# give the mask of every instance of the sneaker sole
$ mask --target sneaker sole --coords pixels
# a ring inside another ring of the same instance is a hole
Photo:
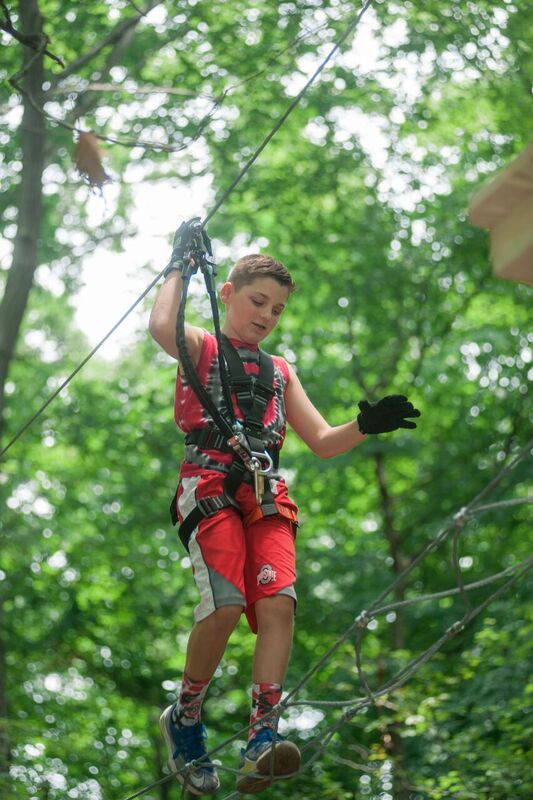
[[[215,793],[220,787],[220,782],[217,786],[207,790],[203,790],[195,786],[189,781],[186,782],[184,774],[179,772],[174,760],[169,755],[168,762],[169,768],[175,775],[176,780],[185,787],[188,792],[196,796],[206,795]],[[171,754],[175,746],[168,732],[165,720],[171,712],[172,707],[168,707],[161,715],[159,721],[160,729],[168,749]]]
[[[277,778],[290,777],[299,770],[301,757],[298,747],[292,742],[284,741],[276,744],[272,760],[272,748],[263,753],[258,759],[255,766],[254,775],[243,775],[238,777],[236,787],[238,792],[250,794],[258,793],[268,788],[273,782],[271,775]],[[254,776],[256,772],[269,777],[262,779]]]

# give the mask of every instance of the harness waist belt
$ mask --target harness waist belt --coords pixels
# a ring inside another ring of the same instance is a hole
[[[239,504],[223,491],[219,496],[201,498],[198,502],[197,506],[188,514],[179,527],[178,532],[179,537],[186,550],[189,551],[189,540],[194,530],[203,518],[211,517],[223,508],[232,507],[240,511]],[[243,518],[244,526],[249,526],[263,517],[279,514],[289,519],[294,525],[298,525],[296,514],[293,510],[277,503],[274,498],[270,496],[270,501],[264,502]],[[177,502],[177,491],[170,506],[171,519],[174,525],[178,523]]]
[[[222,452],[234,454],[234,450],[228,444],[226,438],[216,429],[212,427],[206,427],[194,430],[187,434],[185,440],[185,445],[195,445],[202,449],[213,450],[218,450]],[[267,451],[272,458],[274,470],[279,467],[279,447],[276,445],[269,445],[265,448],[262,442],[261,447]]]
[[[227,438],[216,429],[211,427],[205,427],[193,431],[186,435],[185,442],[186,445],[196,445],[202,449],[210,449],[219,450],[224,452],[233,453],[232,449],[227,443]]]

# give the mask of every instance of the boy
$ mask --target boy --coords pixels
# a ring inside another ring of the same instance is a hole
[[[215,793],[220,784],[214,765],[206,758],[189,774],[178,773],[189,762],[205,755],[205,730],[201,722],[201,706],[211,679],[243,610],[253,631],[257,635],[252,671],[252,704],[248,744],[243,752],[236,787],[240,793],[256,793],[271,785],[271,775],[288,775],[297,771],[301,762],[298,747],[278,734],[274,709],[279,702],[291,648],[295,602],[295,540],[297,522],[296,507],[275,467],[266,477],[260,493],[249,475],[237,486],[231,503],[201,519],[186,540],[200,599],[188,644],[185,667],[178,702],[164,710],[160,723],[170,753],[169,763],[178,780],[194,795]],[[258,346],[276,326],[296,285],[283,264],[266,255],[250,255],[238,260],[220,290],[220,299],[225,308],[224,353],[236,351],[246,374],[255,376],[254,387],[261,382],[265,360],[271,363],[270,386],[263,406],[261,441],[268,453],[277,453],[283,443],[286,421],[315,454],[325,459],[345,452],[365,441],[366,434],[417,427],[406,419],[420,414],[403,396],[386,397],[373,406],[363,400],[358,419],[332,428],[308,398],[294,370],[283,358],[263,355]],[[200,499],[220,496],[234,457],[213,433],[209,416],[182,375],[180,363],[176,386],[175,416],[178,426],[188,435],[177,495],[177,513],[181,523],[196,507]],[[165,351],[180,362],[176,339],[176,317],[181,298],[183,259],[197,218],[181,225],[176,236],[172,256],[150,317],[149,332]],[[186,344],[202,384],[220,409],[223,404],[218,368],[217,338],[195,326],[185,325]],[[233,391],[231,396],[237,418],[246,422],[248,409],[240,409]],[[266,505],[262,494],[271,498]]]

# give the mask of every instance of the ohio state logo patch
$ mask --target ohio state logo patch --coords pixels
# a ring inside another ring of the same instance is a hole
[[[257,576],[257,584],[265,585],[273,581],[275,581],[277,576],[276,572],[271,565],[265,563],[261,568]]]

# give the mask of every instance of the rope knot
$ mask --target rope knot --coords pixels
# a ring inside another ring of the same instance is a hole
[[[453,517],[455,524],[459,528],[464,526],[467,520],[468,516],[468,511],[467,507],[462,507]]]
[[[463,631],[465,626],[464,621],[457,621],[448,628],[446,632],[448,636],[454,636]]]
[[[365,628],[370,620],[370,618],[367,611],[363,610],[356,618],[355,621],[356,625],[361,628]]]

